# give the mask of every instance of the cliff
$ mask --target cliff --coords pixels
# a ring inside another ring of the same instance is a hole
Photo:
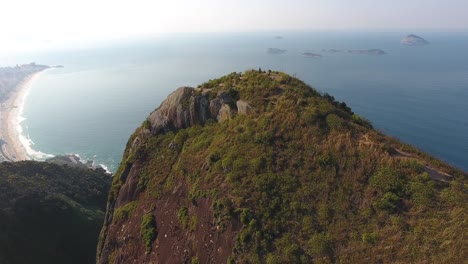
[[[461,263],[468,257],[466,247],[467,175],[416,149],[375,131],[367,120],[353,113],[347,105],[336,101],[332,96],[318,92],[298,79],[279,72],[248,71],[242,74],[234,73],[205,83],[196,88],[183,87],[170,94],[130,137],[120,166],[114,177],[108,201],[106,214],[97,249],[97,263],[282,263],[341,262],[357,263],[394,262],[420,262]]]

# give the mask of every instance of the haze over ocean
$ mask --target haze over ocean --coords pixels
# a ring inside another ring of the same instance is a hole
[[[358,114],[370,120],[377,129],[398,138],[458,167],[468,171],[468,59],[468,50],[459,47],[468,47],[468,33],[405,32],[393,33],[348,33],[344,32],[324,33],[296,33],[196,34],[175,35],[149,40],[130,41],[59,52],[4,56],[0,56],[0,64],[4,66],[31,62],[52,65],[62,64],[66,68],[49,70],[34,82],[25,103],[23,130],[34,141],[33,149],[50,154],[78,154],[85,159],[93,159],[113,171],[117,168],[127,141],[131,134],[170,92],[181,86],[194,86],[234,71],[244,71],[248,69],[279,70],[296,76],[320,91],[329,93],[340,101],[344,101]],[[427,46],[416,47],[402,46],[399,41],[409,33],[417,33],[432,43]],[[342,53],[323,53],[321,49],[365,50],[374,48],[384,50],[388,54],[379,56]],[[268,47],[288,50],[282,54],[267,54]],[[303,51],[321,54],[323,58],[310,58],[303,56]],[[278,34],[283,39],[275,39]]]

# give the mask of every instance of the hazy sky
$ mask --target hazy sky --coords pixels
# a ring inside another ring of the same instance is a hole
[[[427,30],[445,30],[468,31],[468,0],[288,0],[192,0],[77,0],[0,0],[0,50],[27,48],[33,44],[37,46],[50,46],[54,44],[111,38],[124,38],[135,36],[179,32],[233,32],[307,30],[363,30],[386,31]]]

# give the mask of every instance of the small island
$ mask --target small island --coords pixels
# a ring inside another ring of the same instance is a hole
[[[337,53],[342,52],[342,50],[334,49],[322,49],[322,52],[327,53]]]
[[[282,54],[287,52],[288,51],[284,49],[274,48],[268,48],[267,53],[270,54],[274,54],[274,55],[278,54]]]
[[[309,52],[305,52],[301,54],[308,58],[320,58],[324,57],[320,54]]]
[[[405,45],[418,46],[428,45],[429,43],[428,41],[421,37],[413,34],[410,34],[401,40],[401,44]]]
[[[322,53],[328,53],[332,54],[341,53],[358,54],[365,55],[383,55],[387,54],[384,50],[380,49],[372,49],[356,50],[348,49],[350,50],[331,49],[321,49]]]
[[[380,49],[369,49],[367,50],[349,50],[346,52],[353,54],[373,55],[383,55],[387,54],[386,52]]]

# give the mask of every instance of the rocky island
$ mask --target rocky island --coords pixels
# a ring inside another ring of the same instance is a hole
[[[336,49],[322,49],[322,52],[327,53],[338,53],[342,52],[342,50]]]
[[[346,50],[334,49],[322,49],[322,52],[325,53],[335,54],[336,53],[347,53],[351,54],[370,55],[383,55],[387,54],[384,50],[380,49],[366,49],[360,50],[350,49]]]
[[[283,49],[275,48],[268,48],[267,51],[268,54],[272,54],[276,55],[277,54],[281,54],[286,53],[287,50]]]
[[[305,52],[301,54],[304,56],[310,58],[321,58],[324,57],[320,54],[315,53],[311,52]]]
[[[196,88],[183,87],[170,94],[149,116],[128,140],[121,164],[113,178],[106,215],[97,250],[97,263],[464,263],[468,257],[466,246],[466,226],[468,191],[468,175],[414,148],[375,130],[367,120],[354,113],[345,103],[336,101],[333,96],[319,92],[300,80],[281,72],[261,70],[230,74],[202,84]]]
[[[353,54],[373,55],[383,55],[387,54],[386,52],[380,49],[369,49],[367,50],[349,50],[346,52]]]
[[[428,45],[429,43],[428,41],[421,37],[413,34],[410,34],[401,40],[401,44],[406,45],[419,46]]]

